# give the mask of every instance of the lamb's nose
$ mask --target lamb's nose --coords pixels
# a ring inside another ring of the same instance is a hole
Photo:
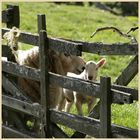
[[[91,80],[93,79],[93,76],[88,76],[88,79]]]

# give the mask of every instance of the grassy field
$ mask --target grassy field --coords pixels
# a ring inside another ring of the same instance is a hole
[[[129,42],[131,41],[120,36],[116,33],[111,31],[103,31],[97,34],[94,38],[90,38],[90,36],[97,28],[107,26],[114,26],[118,28],[123,32],[127,32],[130,28],[138,25],[138,18],[133,16],[125,17],[112,15],[111,13],[103,11],[98,9],[93,6],[92,7],[84,6],[85,7],[79,6],[70,6],[62,4],[63,5],[57,5],[53,3],[46,3],[48,2],[42,3],[24,3],[14,3],[20,6],[21,19],[20,20],[20,30],[27,31],[33,33],[37,33],[37,14],[46,14],[47,28],[48,35],[52,37],[65,38],[69,39],[86,41],[91,42],[102,42],[106,43],[125,42]],[[100,56],[93,54],[83,53],[83,57],[86,61],[90,60],[94,60],[98,61],[101,57],[105,57],[107,62],[104,67],[99,71],[99,75],[110,76],[113,82],[115,79],[133,58],[133,56]],[[135,102],[129,105],[128,104],[122,105],[112,104],[112,123],[133,128],[138,128],[138,104],[139,103]],[[136,76],[128,86],[134,88],[138,88],[138,76]],[[21,49],[27,49],[32,46],[21,44]],[[87,114],[87,108],[84,104],[83,109],[86,116]],[[74,105],[71,112],[76,114],[76,109]],[[131,33],[137,38],[138,32]],[[68,129],[65,130],[71,135],[72,131]],[[6,6],[5,2],[2,6],[4,10]],[[98,79],[99,81],[99,76]]]

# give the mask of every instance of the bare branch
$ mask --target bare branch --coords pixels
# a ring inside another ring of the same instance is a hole
[[[106,30],[113,30],[115,33],[115,31],[122,36],[127,38],[131,38],[132,36],[131,35],[127,35],[127,34],[121,32],[118,28],[111,26],[109,27],[102,27],[95,30],[97,31],[93,32],[93,34],[89,37],[93,38],[91,37],[96,36],[94,35],[101,31]]]
[[[113,30],[113,31],[118,33],[120,35],[126,38],[132,39],[131,40],[132,43],[137,43],[137,41],[134,36],[129,35],[124,33],[117,28],[112,26],[107,26],[109,27],[102,27],[95,30],[97,31],[93,32],[93,33],[90,37],[92,38],[94,36],[99,32],[105,30]],[[133,28],[132,30],[134,30]]]

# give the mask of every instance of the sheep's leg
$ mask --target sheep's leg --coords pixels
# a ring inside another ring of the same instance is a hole
[[[75,103],[76,105],[77,111],[79,115],[83,116],[82,107],[82,103],[80,101],[76,101]]]
[[[82,104],[81,99],[82,101],[82,96],[81,96],[75,92],[74,93],[74,101],[76,106],[77,112],[78,114],[82,116],[83,115],[82,108]]]
[[[66,100],[65,111],[66,112],[70,112],[70,109],[73,103],[73,101],[70,102]]]
[[[88,114],[92,109],[93,105],[90,101],[90,103],[88,103]]]
[[[69,112],[72,105],[74,101],[73,91],[67,89],[63,89],[63,95],[65,99],[65,107],[64,111],[67,112]]]
[[[78,114],[82,116],[83,115],[82,108],[82,102],[83,96],[82,96],[76,92],[72,92],[74,93],[74,103],[75,103]]]
[[[62,94],[62,97],[59,103],[58,108],[59,111],[63,111],[62,110],[65,106],[65,98]]]
[[[18,81],[18,85],[26,94],[26,95],[30,97],[33,101],[38,102],[40,98],[39,89],[38,87],[38,90],[35,90],[34,85],[33,87],[32,82],[30,83],[31,80],[28,80],[23,78],[19,78]]]

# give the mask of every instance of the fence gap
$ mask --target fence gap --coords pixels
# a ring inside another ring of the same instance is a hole
[[[40,29],[39,36],[39,52],[40,70],[40,79],[41,101],[41,105],[43,106],[44,110],[43,114],[42,112],[41,123],[41,137],[46,137],[50,138],[51,137],[50,124],[50,114],[49,107],[50,109],[49,90],[49,75],[48,71],[49,67],[49,60],[48,55],[49,45],[45,28],[46,28],[45,22],[46,23],[45,19],[45,15],[38,15],[38,32]],[[42,30],[43,29],[45,30]]]
[[[107,138],[111,137],[111,98],[112,100],[111,95],[111,81],[110,77],[100,77],[100,91],[101,89],[100,96],[100,137],[103,138]]]

